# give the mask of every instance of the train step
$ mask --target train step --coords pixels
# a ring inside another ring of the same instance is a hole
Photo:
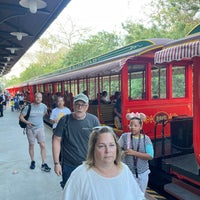
[[[193,190],[191,186],[187,184],[178,184],[181,182],[173,182],[168,184],[167,183],[164,187],[164,190],[169,194],[173,196],[179,200],[198,200],[200,199],[200,195],[198,194],[194,191]]]

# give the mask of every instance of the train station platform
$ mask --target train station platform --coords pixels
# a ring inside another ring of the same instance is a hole
[[[44,172],[40,170],[41,164],[41,160],[39,144],[35,143],[35,154],[36,168],[33,170],[29,169],[30,163],[30,159],[28,151],[28,142],[26,137],[23,133],[23,129],[18,125],[18,121],[19,111],[12,112],[8,107],[4,112],[4,117],[0,117],[0,199],[5,200],[10,200],[14,199],[19,200],[60,200],[62,195],[62,190],[60,186],[61,177],[59,177],[54,173],[53,168],[53,164],[51,144],[52,132],[50,126],[45,126],[46,141],[47,159],[47,164],[52,168],[50,173]],[[146,193],[147,200],[153,200],[157,199]]]
[[[33,200],[60,200],[61,198],[62,190],[59,183],[61,178],[56,175],[53,170],[53,165],[51,145],[51,140],[52,134],[51,129],[47,126],[45,127],[46,139],[47,161],[48,165],[52,168],[50,173],[40,171],[41,164],[40,149],[37,143],[35,145],[35,154],[36,168],[33,170],[29,169],[30,163],[30,159],[28,151],[28,142],[26,137],[23,133],[23,129],[18,125],[18,120],[19,112],[12,112],[8,107],[4,112],[4,117],[0,117],[0,199],[5,200],[10,200],[14,199],[19,200],[26,200],[24,199]]]

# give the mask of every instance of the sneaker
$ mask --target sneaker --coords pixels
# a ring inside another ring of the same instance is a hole
[[[51,168],[45,163],[41,165],[41,170],[46,172],[50,172]]]
[[[35,169],[35,161],[31,161],[30,169]]]

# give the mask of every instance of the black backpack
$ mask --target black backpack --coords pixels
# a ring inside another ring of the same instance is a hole
[[[28,119],[30,115],[31,108],[31,104],[28,105],[28,110],[26,116],[24,116],[24,119],[28,120]],[[20,127],[25,129],[27,126],[27,124],[23,122],[20,120],[19,119],[19,123]],[[24,108],[21,110],[21,114],[22,112]]]

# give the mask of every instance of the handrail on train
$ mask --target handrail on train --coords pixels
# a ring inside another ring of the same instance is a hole
[[[154,153],[156,156],[156,147],[157,139],[156,141],[157,135],[157,126],[158,124],[162,124],[161,136],[163,137],[161,137],[162,141],[161,139],[162,144],[161,142],[162,146],[161,145],[162,149],[161,153],[163,154],[161,154],[163,158],[165,155],[165,127],[169,122],[169,120],[161,119],[163,120],[159,120],[158,123],[157,121],[154,127],[154,142],[153,140]]]

